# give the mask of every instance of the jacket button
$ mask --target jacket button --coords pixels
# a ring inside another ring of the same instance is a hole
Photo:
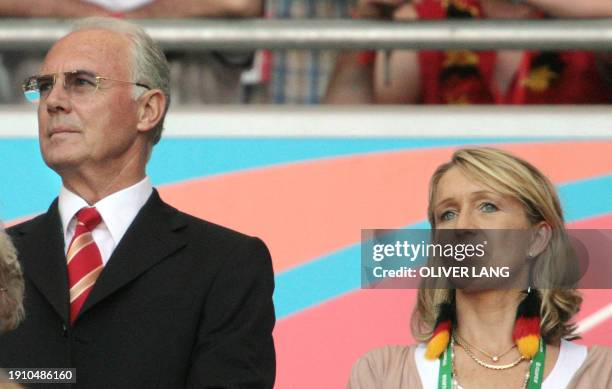
[[[62,325],[62,336],[64,337],[68,337],[68,328],[65,323],[63,324]]]

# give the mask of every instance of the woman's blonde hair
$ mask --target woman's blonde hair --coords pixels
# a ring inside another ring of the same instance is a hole
[[[23,299],[24,297],[24,282],[21,267],[17,259],[17,252],[9,237],[0,225],[0,332],[11,330],[17,327],[24,317]]]
[[[450,161],[438,167],[431,179],[429,189],[428,218],[432,228],[436,230],[436,219],[434,215],[434,204],[440,180],[445,173],[452,168],[457,168],[466,176],[490,188],[503,195],[507,195],[519,200],[523,205],[528,219],[533,224],[543,221],[551,225],[551,237],[547,247],[537,258],[532,267],[532,279],[535,285],[553,285],[551,289],[537,289],[541,299],[541,329],[543,337],[548,343],[555,342],[562,338],[570,339],[576,338],[575,331],[576,327],[569,321],[580,309],[582,298],[574,286],[575,282],[569,281],[576,273],[576,264],[564,224],[559,198],[553,185],[538,169],[526,161],[501,150],[490,148],[465,148],[455,152]],[[417,302],[412,318],[411,326],[413,335],[418,341],[427,341],[431,336],[440,304],[455,297],[451,289],[431,289],[421,288],[418,293]],[[561,284],[569,287],[558,288]]]

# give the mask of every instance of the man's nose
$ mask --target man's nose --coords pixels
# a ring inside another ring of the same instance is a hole
[[[70,96],[64,82],[64,75],[58,75],[51,89],[48,94],[44,100],[46,107],[47,111],[52,112],[56,112],[60,111],[69,112],[71,108],[71,103]]]

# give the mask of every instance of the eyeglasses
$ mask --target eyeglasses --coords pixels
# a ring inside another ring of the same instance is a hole
[[[26,79],[22,86],[25,97],[29,102],[36,103],[47,98],[51,92],[57,80],[59,75],[64,75],[64,80],[63,85],[68,94],[74,98],[85,97],[94,94],[101,85],[102,81],[111,81],[131,84],[145,88],[148,90],[152,89],[145,84],[128,81],[113,79],[106,77],[98,76],[91,72],[83,70],[74,70],[74,71],[32,76]]]

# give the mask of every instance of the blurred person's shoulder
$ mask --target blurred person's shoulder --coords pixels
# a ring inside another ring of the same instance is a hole
[[[347,389],[369,389],[373,388],[380,389],[395,388],[393,389],[421,388],[422,386],[420,375],[423,369],[433,368],[437,369],[436,361],[430,362],[424,360],[423,356],[425,348],[422,344],[409,346],[397,345],[390,345],[377,348],[369,351],[360,357],[353,365]],[[424,366],[423,362],[432,366]]]
[[[8,382],[8,377],[5,370],[0,368],[0,389],[24,389],[21,385],[14,383]]]

